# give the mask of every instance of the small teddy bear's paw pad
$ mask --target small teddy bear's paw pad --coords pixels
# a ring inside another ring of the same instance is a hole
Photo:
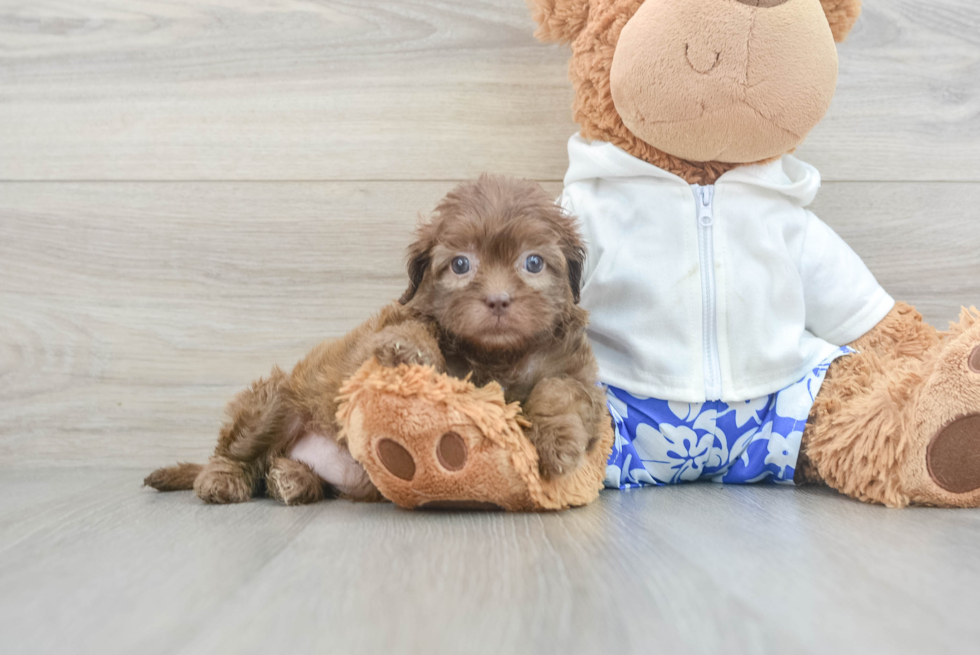
[[[410,481],[414,478],[416,468],[414,460],[408,450],[400,444],[393,440],[385,438],[378,441],[377,450],[378,457],[384,467],[393,475],[403,480]]]
[[[966,493],[980,489],[980,414],[972,414],[958,419],[947,425],[936,435],[928,446],[927,459],[929,474],[938,486],[952,493]]]
[[[968,365],[971,371],[975,373],[980,374],[980,346],[977,346],[973,351],[968,361]]]
[[[440,438],[436,452],[439,463],[445,469],[451,471],[457,471],[462,469],[465,465],[468,458],[468,451],[466,443],[460,435],[455,432],[447,432]]]

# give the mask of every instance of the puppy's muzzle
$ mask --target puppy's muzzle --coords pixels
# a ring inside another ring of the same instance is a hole
[[[506,313],[511,303],[511,299],[508,293],[503,293],[501,294],[494,294],[486,296],[485,301],[486,305],[495,316],[501,316]]]

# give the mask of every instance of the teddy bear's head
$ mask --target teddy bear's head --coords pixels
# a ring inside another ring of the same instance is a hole
[[[823,117],[830,106],[837,82],[836,41],[843,41],[860,13],[861,0],[529,0],[539,28],[536,34],[543,41],[570,43],[574,52],[569,71],[576,93],[574,112],[583,137],[611,142],[631,154],[695,182],[713,182],[721,173],[742,164],[765,161],[794,150]]]

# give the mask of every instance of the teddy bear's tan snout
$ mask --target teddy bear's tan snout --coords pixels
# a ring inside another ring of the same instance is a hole
[[[610,92],[623,123],[635,136],[666,153],[694,162],[715,161],[744,164],[763,160],[792,151],[824,116],[834,95],[837,78],[837,54],[833,35],[819,0],[646,0],[622,29],[617,42],[610,73]]]
[[[721,61],[721,51],[717,49],[706,39],[702,37],[693,40],[685,44],[685,54],[692,68],[698,73],[706,74],[716,69]],[[780,6],[791,0],[733,0],[738,3],[759,9],[766,9]],[[748,33],[744,39],[748,40]],[[744,61],[739,63],[744,65]]]

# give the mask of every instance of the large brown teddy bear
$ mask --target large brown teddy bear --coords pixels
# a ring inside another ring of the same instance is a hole
[[[820,183],[816,171],[789,155],[826,113],[837,85],[837,42],[845,38],[860,14],[860,0],[530,0],[541,40],[571,44],[570,76],[575,89],[574,117],[581,131],[570,143],[571,164],[562,201],[583,220],[590,251],[582,302],[592,316],[591,336],[606,383],[631,395],[609,398],[619,417],[616,449],[630,447],[635,459],[615,469],[627,480],[630,466],[651,484],[707,477],[697,473],[714,465],[673,425],[659,430],[667,446],[658,446],[636,414],[658,397],[678,415],[725,403],[694,436],[717,430],[725,411],[738,427],[776,407],[779,393],[800,377],[815,394],[802,407],[801,438],[782,435],[788,445],[774,458],[771,446],[766,466],[800,482],[822,482],[854,498],[898,508],[911,504],[950,507],[980,507],[980,312],[966,309],[946,333],[928,326],[910,305],[892,301],[848,247],[806,209]],[[694,462],[671,481],[645,474],[676,455]],[[743,416],[737,414],[757,400],[763,403]],[[773,468],[780,454],[790,459]]]

